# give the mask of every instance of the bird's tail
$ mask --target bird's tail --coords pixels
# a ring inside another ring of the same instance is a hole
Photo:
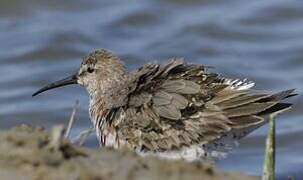
[[[209,153],[210,153],[212,157],[219,158],[224,157],[237,145],[239,140],[251,133],[253,131],[267,123],[268,123],[269,117],[270,114],[277,113],[285,112],[291,108],[292,104],[283,102],[284,99],[294,96],[298,95],[294,93],[294,88],[289,90],[281,91],[282,92],[275,93],[265,98],[259,100],[253,103],[259,103],[259,104],[272,102],[276,102],[274,105],[256,114],[250,115],[245,115],[237,117],[231,117],[231,121],[235,123],[234,128],[230,129],[232,130],[220,138],[214,141],[203,146],[204,150]],[[242,111],[245,111],[245,109],[242,108]],[[237,108],[239,107],[234,107]]]

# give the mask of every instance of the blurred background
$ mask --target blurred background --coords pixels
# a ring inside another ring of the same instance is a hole
[[[98,48],[107,48],[117,53],[131,70],[147,62],[156,60],[160,63],[170,57],[184,57],[189,62],[209,65],[216,67],[213,71],[235,78],[247,78],[256,82],[256,89],[280,90],[296,87],[298,94],[303,92],[303,1],[287,0],[256,0],[252,1],[232,0],[162,0],[118,1],[82,0],[64,1],[54,0],[50,1],[32,0],[23,1],[19,0],[1,0],[0,6],[0,129],[5,129],[23,123],[42,126],[49,128],[56,124],[66,124],[69,118],[76,99],[80,99],[80,108],[72,134],[74,136],[81,131],[90,127],[90,123],[88,115],[88,98],[85,90],[78,86],[62,88],[42,94],[32,99],[31,94],[47,83],[60,79],[78,70],[82,57],[92,50]],[[276,162],[278,179],[284,179],[289,176],[303,177],[302,167],[303,163],[303,115],[302,111],[303,96],[298,96],[290,100],[295,104],[292,111],[279,117],[277,123],[277,158]],[[233,170],[259,176],[262,172],[265,139],[267,131],[266,125],[243,140],[240,146],[233,151],[227,158],[219,162],[219,167],[225,170]],[[96,137],[92,135],[86,145],[96,147]]]

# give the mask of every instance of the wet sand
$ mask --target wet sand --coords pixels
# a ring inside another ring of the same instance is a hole
[[[68,140],[61,139],[55,130],[51,133],[46,132],[43,128],[31,127],[24,125],[0,132],[0,179],[35,179],[39,180],[48,179],[58,179],[71,180],[75,179],[111,180],[155,179],[162,180],[193,179],[230,179],[234,180],[241,179],[257,179],[237,173],[227,173],[216,169],[209,165],[205,165],[200,163],[188,163],[180,161],[169,161],[163,160],[153,157],[142,158],[133,153],[125,150],[119,151],[104,148],[100,150],[96,150],[80,147],[73,146]]]

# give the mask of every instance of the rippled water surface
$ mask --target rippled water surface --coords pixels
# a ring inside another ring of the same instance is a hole
[[[126,63],[129,69],[133,69],[151,60],[163,61],[170,57],[185,57],[187,61],[194,63],[202,63],[216,67],[216,71],[231,77],[248,78],[257,82],[257,89],[266,89],[277,90],[289,88],[297,88],[297,92],[301,94],[303,89],[303,1],[267,0],[244,1],[240,0],[179,0],[103,1],[87,1],[83,0],[65,1],[54,0],[50,1],[29,0],[25,1],[12,0],[0,2],[0,128],[4,129],[22,123],[26,123],[50,127],[56,124],[65,124],[69,118],[71,111],[76,99],[80,99],[81,105],[73,135],[90,126],[87,110],[88,100],[86,92],[81,88],[76,86],[67,87],[46,93],[33,99],[30,95],[41,86],[75,72],[81,62],[81,58],[93,49],[101,47],[110,49],[118,54]],[[303,134],[302,95],[292,99],[295,104],[293,111],[279,117],[277,128],[277,172],[280,179],[290,176],[303,177],[302,169],[303,161]],[[227,158],[219,162],[220,167],[227,170],[236,170],[259,176],[262,171],[264,144],[267,129],[266,125],[242,141],[240,147],[236,148]],[[96,142],[93,135],[88,143],[92,146]]]

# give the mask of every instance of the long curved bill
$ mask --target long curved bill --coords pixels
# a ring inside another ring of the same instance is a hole
[[[52,83],[47,85],[44,87],[40,89],[36,92],[33,94],[31,95],[34,96],[35,96],[45,91],[56,88],[63,86],[69,85],[72,84],[77,84],[77,74],[75,74],[73,75],[58,81]]]

